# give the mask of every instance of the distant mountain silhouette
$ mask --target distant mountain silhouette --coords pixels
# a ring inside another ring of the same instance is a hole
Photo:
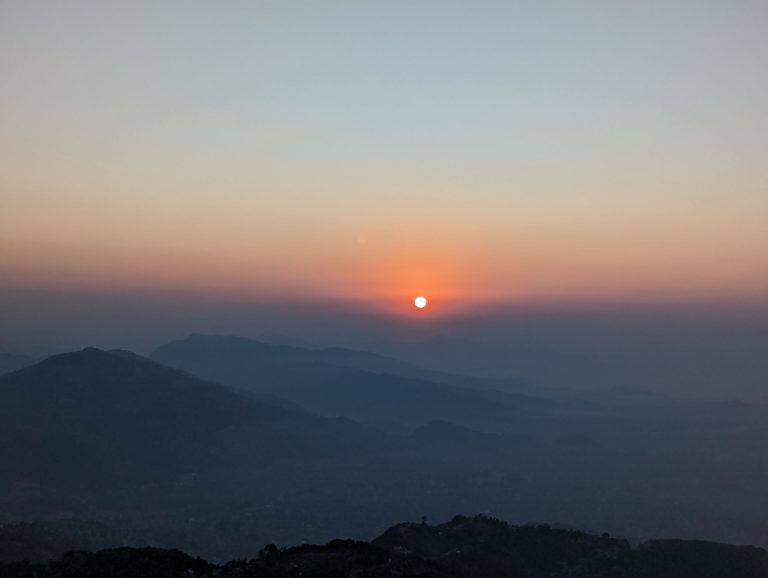
[[[560,578],[764,578],[768,573],[768,553],[764,549],[697,541],[667,540],[647,542],[633,549],[626,540],[588,534],[580,531],[555,529],[544,525],[513,526],[494,518],[457,516],[447,523],[436,525],[405,523],[392,527],[371,542],[335,539],[324,546],[306,545],[282,549],[270,544],[249,558],[218,565],[195,559],[179,551],[150,548],[117,548],[95,552],[69,552],[58,560],[43,564],[16,563],[0,566],[0,578],[176,578],[184,576],[208,577],[277,578],[305,577],[320,578],[397,578],[532,578],[540,576]]]
[[[231,352],[248,353],[261,360],[266,357],[272,362],[280,365],[317,362],[353,368],[374,373],[384,373],[402,377],[436,382],[449,385],[479,389],[495,389],[517,393],[533,394],[538,390],[536,386],[519,379],[496,380],[468,375],[450,373],[429,369],[392,357],[362,350],[339,347],[317,347],[309,345],[305,341],[268,332],[257,339],[234,336],[207,335],[195,333],[185,339],[174,341],[155,350],[151,357],[158,355],[166,358],[196,348],[221,348],[226,346]]]
[[[177,340],[156,349],[150,358],[166,361],[178,357],[185,359],[188,354],[193,351],[210,359],[225,356],[234,364],[242,365],[246,353],[252,362],[267,363],[274,365],[293,365],[319,362],[377,373],[387,373],[398,376],[439,381],[445,374],[422,369],[417,366],[371,352],[335,347],[317,348],[301,345],[302,341],[268,332],[265,339],[252,339],[236,336],[225,336],[194,334],[183,340]],[[236,367],[232,371],[240,371]]]
[[[610,360],[603,357],[582,354],[566,349],[559,350],[524,343],[512,344],[476,339],[470,339],[444,334],[425,339],[404,341],[378,341],[368,344],[369,349],[429,369],[474,376],[479,380],[483,378],[495,389],[517,391],[530,391],[530,382],[536,383],[541,390],[545,385],[554,388],[572,388],[579,385],[579,389],[587,388],[591,384],[602,387],[616,385],[602,381],[605,375],[610,375],[612,382],[616,375]],[[580,383],[574,383],[574,378],[578,378]]]
[[[304,339],[294,337],[271,331],[267,331],[260,333],[257,339],[261,342],[272,345],[280,345],[310,349],[314,349],[318,348],[316,345]]]
[[[311,349],[270,345],[246,338],[193,335],[186,339],[172,342],[157,349],[150,357],[156,361],[214,381],[260,393],[269,393],[296,403],[312,411],[329,416],[342,415],[397,431],[406,431],[432,420],[446,420],[481,429],[499,427],[529,419],[524,415],[527,410],[542,411],[562,409],[556,402],[533,396],[447,385],[434,380],[438,375],[395,360],[366,352],[339,348]]]

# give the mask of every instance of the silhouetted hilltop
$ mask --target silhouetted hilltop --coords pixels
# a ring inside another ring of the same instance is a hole
[[[77,550],[95,551],[103,549],[130,546],[135,547],[152,546],[162,548],[182,548],[188,551],[198,548],[187,537],[175,532],[165,532],[141,529],[125,529],[112,527],[103,523],[73,519],[58,520],[0,525],[0,562],[11,562],[23,560],[38,562],[43,562],[61,557],[66,551]]]
[[[219,500],[237,487],[245,488],[253,479],[266,484],[258,472],[277,462],[311,464],[315,460],[349,455],[377,448],[381,435],[344,419],[328,419],[264,403],[221,385],[206,382],[138,356],[91,349],[54,356],[30,367],[0,377],[0,439],[10,442],[0,444],[0,459],[5,473],[0,479],[0,510],[28,516],[47,516],[58,510],[84,516],[91,511],[132,511],[142,503],[152,511],[161,503],[168,508],[182,508],[174,502]]]
[[[268,544],[255,558],[235,561],[216,566],[200,559],[194,559],[177,550],[119,548],[95,553],[71,552],[48,564],[19,563],[0,566],[0,578],[61,578],[73,576],[80,578],[191,578],[239,576],[245,578],[393,578],[397,577],[430,578],[533,578],[538,577],[561,578],[764,578],[768,573],[768,552],[762,549],[696,541],[669,540],[648,542],[634,549],[624,540],[577,531],[554,529],[548,526],[513,526],[499,520],[480,516],[472,518],[457,516],[449,522],[434,526],[410,523],[396,525],[370,543],[350,540],[334,540],[323,546],[306,545],[283,549]]]
[[[7,565],[0,565],[0,577],[5,578],[200,578],[213,576],[214,566],[203,560],[193,558],[178,550],[168,550],[147,547],[143,548],[119,548],[102,550],[94,553],[79,551],[68,552],[58,560],[43,564],[18,563]]]
[[[17,478],[52,483],[68,480],[77,483],[86,475],[99,480],[120,483],[148,474],[170,473],[178,468],[192,467],[191,460],[197,464],[193,471],[204,461],[218,459],[211,446],[218,432],[234,427],[257,423],[263,426],[285,419],[303,420],[302,414],[292,414],[283,409],[255,402],[223,387],[202,381],[144,359],[89,348],[78,352],[53,356],[31,367],[0,377],[0,430],[7,439],[15,439],[14,445],[0,448],[3,459]]]
[[[472,518],[457,516],[449,522],[435,526],[424,524],[405,523],[392,527],[371,543],[389,550],[408,552],[425,559],[439,561],[442,566],[456,570],[467,576],[477,576],[526,575],[551,575],[566,568],[577,573],[582,571],[589,575],[597,569],[595,562],[601,559],[615,560],[630,551],[627,541],[590,535],[583,532],[555,529],[548,526],[513,526],[499,520],[480,516]]]

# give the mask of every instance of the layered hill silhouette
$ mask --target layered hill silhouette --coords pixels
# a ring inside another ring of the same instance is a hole
[[[0,565],[0,578],[61,578],[75,576],[82,578],[163,578],[233,576],[248,578],[342,578],[346,577],[393,578],[405,576],[427,578],[510,578],[546,576],[550,578],[724,578],[762,578],[768,574],[768,553],[764,549],[697,541],[667,540],[650,541],[633,548],[626,540],[588,534],[580,531],[555,529],[544,525],[513,526],[499,520],[481,516],[472,518],[457,516],[447,523],[431,526],[425,523],[405,523],[392,527],[371,542],[336,539],[323,546],[306,545],[282,549],[270,544],[249,558],[216,565],[187,555],[180,551],[151,548],[116,548],[96,552],[72,551],[49,563],[20,563]]]
[[[443,440],[430,435],[392,436],[344,418],[324,418],[278,401],[270,403],[252,393],[209,382],[124,351],[87,350],[53,356],[33,366],[0,377],[0,513],[9,520],[35,520],[74,517],[102,521],[119,520],[125,526],[177,532],[194,538],[208,556],[224,557],[245,551],[252,542],[270,539],[283,543],[326,539],[339,532],[358,535],[383,526],[393,515],[411,515],[427,495],[449,508],[452,496],[466,485],[464,474],[453,465],[467,462],[466,450],[478,458],[516,444],[499,439],[492,448],[477,443],[477,433],[460,428]],[[350,510],[343,518],[337,514],[340,503]]]
[[[443,440],[428,435],[392,436],[344,418],[324,418],[278,401],[270,403],[250,392],[206,381],[128,352],[91,349],[53,356],[33,366],[0,377],[0,464],[0,512],[7,518],[33,520],[75,517],[104,521],[114,519],[129,527],[149,527],[192,535],[209,555],[221,557],[244,551],[252,541],[271,539],[285,543],[328,538],[339,531],[359,535],[397,515],[410,515],[427,494],[448,508],[451,496],[467,483],[453,465],[467,462],[466,450],[481,457],[516,444],[494,438],[498,445],[485,447],[477,443],[477,433],[460,428]],[[351,511],[339,519],[336,509],[343,502]]]
[[[446,518],[456,513],[490,512],[517,521],[543,519],[645,539],[656,536],[693,537],[765,545],[768,541],[760,506],[768,469],[759,458],[768,439],[768,414],[763,407],[734,403],[691,403],[665,399],[604,401],[551,399],[483,391],[330,363],[298,348],[275,349],[236,339],[233,354],[228,339],[194,337],[204,345],[198,351],[183,340],[179,345],[187,361],[199,356],[205,367],[242,369],[242,380],[219,384],[227,375],[191,375],[192,365],[179,370],[128,352],[89,349],[53,357],[0,378],[0,523],[75,518],[181,535],[201,548],[193,552],[218,561],[246,554],[257,543],[324,542],[336,536],[368,538],[401,519]]]
[[[295,339],[268,333],[257,339],[235,336],[210,335],[194,333],[185,339],[177,340],[157,348],[151,357],[155,358],[160,357],[167,361],[174,358],[185,360],[190,352],[195,351],[204,355],[210,360],[225,354],[233,364],[230,368],[233,375],[240,375],[244,371],[249,370],[249,365],[243,366],[244,355],[252,363],[275,365],[281,366],[319,362],[331,365],[343,366],[376,373],[385,373],[409,378],[426,380],[450,384],[480,383],[487,384],[498,383],[493,380],[489,380],[425,369],[417,365],[395,358],[367,351],[340,347],[315,347]],[[522,388],[526,385],[521,381],[518,385]]]
[[[513,422],[530,419],[529,413],[563,412],[566,406],[553,400],[526,394],[517,394],[455,385],[459,383],[477,383],[471,378],[427,371],[394,359],[367,352],[340,348],[311,349],[281,345],[273,345],[241,337],[210,336],[195,334],[185,339],[172,342],[157,349],[150,355],[153,360],[188,372],[200,377],[262,394],[272,394],[296,403],[314,412],[328,416],[342,415],[361,421],[373,423],[386,429],[405,432],[432,420],[445,420],[482,429],[504,428]]]

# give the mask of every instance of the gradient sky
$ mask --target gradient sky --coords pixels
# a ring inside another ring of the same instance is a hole
[[[140,2],[0,0],[0,288],[172,291],[244,298],[358,299],[375,306],[405,302],[420,293],[454,306],[484,301],[712,299],[756,299],[768,294],[768,6],[764,1],[545,2],[355,1]]]

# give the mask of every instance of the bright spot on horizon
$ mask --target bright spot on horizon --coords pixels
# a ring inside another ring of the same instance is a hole
[[[422,309],[426,307],[427,303],[428,303],[426,298],[422,296],[419,296],[415,298],[414,303],[417,308]]]

